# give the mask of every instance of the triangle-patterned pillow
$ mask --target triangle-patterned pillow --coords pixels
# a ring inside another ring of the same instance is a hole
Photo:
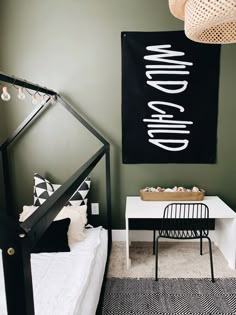
[[[91,182],[90,178],[86,178],[81,184],[71,197],[66,205],[67,206],[76,206],[87,205],[87,201],[86,197],[90,189],[90,186]]]
[[[36,173],[34,175],[34,206],[38,206],[42,205],[45,200],[51,196],[54,192],[54,191],[60,187],[60,185],[57,185],[50,183],[50,181],[40,175]],[[66,204],[66,206],[76,206],[87,205],[87,201],[86,197],[90,189],[91,180],[87,177],[81,184],[78,188],[74,193]]]
[[[34,189],[33,193],[34,201],[33,205],[36,206],[41,206],[45,201],[48,198],[53,194],[54,190],[53,185],[46,179],[40,175],[36,173],[34,175]]]

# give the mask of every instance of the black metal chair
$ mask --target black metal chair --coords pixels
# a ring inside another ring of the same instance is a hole
[[[215,282],[214,278],[213,265],[212,250],[211,241],[208,235],[209,233],[209,209],[207,205],[203,203],[171,203],[165,207],[162,222],[162,226],[156,239],[155,246],[156,261],[155,262],[155,280],[158,281],[158,244],[159,238],[163,238],[183,240],[190,239],[200,239],[200,255],[202,255],[202,239],[204,238],[208,239],[209,245],[210,265],[212,282]]]

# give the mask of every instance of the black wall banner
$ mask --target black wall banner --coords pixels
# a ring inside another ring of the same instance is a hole
[[[215,163],[216,159],[217,129],[219,72],[220,45],[210,45],[197,43],[189,40],[181,30],[171,32],[122,32],[122,147],[123,163]]]

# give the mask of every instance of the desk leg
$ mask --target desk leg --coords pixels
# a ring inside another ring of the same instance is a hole
[[[215,230],[216,244],[219,248],[223,255],[227,261],[230,268],[232,269],[236,269],[236,247],[235,243],[236,237],[236,219],[216,219],[215,224]]]
[[[131,259],[129,257],[129,222],[127,217],[126,220],[126,258],[127,270],[130,269],[131,263]]]

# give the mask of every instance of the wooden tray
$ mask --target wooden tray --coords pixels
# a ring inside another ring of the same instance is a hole
[[[205,191],[203,190],[199,192],[145,192],[147,191],[140,190],[140,196],[143,201],[200,201],[204,199]]]

